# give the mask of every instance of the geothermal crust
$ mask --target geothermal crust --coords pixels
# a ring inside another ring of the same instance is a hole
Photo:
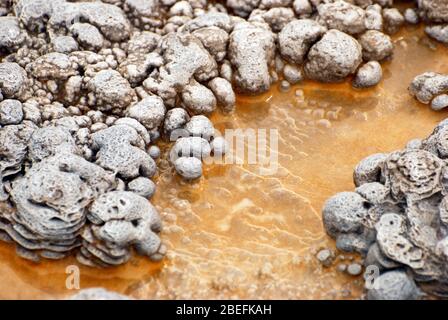
[[[172,167],[185,181],[202,177],[204,159],[210,156],[221,156],[228,150],[225,142],[207,117],[218,108],[225,112],[233,112],[235,108],[235,93],[254,94],[265,92],[281,77],[293,85],[307,78],[323,82],[340,82],[353,75],[353,87],[362,88],[376,85],[382,78],[381,62],[391,57],[394,47],[388,34],[395,33],[404,22],[415,23],[422,19],[430,24],[428,34],[443,41],[447,7],[444,1],[418,1],[418,8],[406,10],[405,15],[391,7],[391,1],[247,0],[229,0],[224,2],[155,0],[151,1],[129,0],[79,1],[16,0],[0,4],[0,238],[15,243],[19,256],[36,261],[41,258],[56,259],[75,253],[81,263],[93,266],[110,266],[122,264],[129,260],[133,251],[157,261],[163,258],[167,250],[158,236],[162,228],[159,214],[149,201],[155,191],[153,179],[157,174],[157,161],[161,154],[157,141],[172,142],[169,158]]]
[[[443,120],[430,136],[423,140],[411,140],[404,149],[387,154],[374,154],[361,161],[354,170],[355,191],[339,193],[328,200],[323,208],[323,219],[325,228],[328,234],[335,239],[338,249],[348,252],[357,252],[364,256],[365,267],[371,270],[374,266],[380,275],[368,289],[367,297],[373,299],[415,299],[421,297],[423,292],[440,296],[448,296],[448,270],[446,266],[448,259],[448,187],[447,183],[448,135],[448,120]]]
[[[437,111],[446,108],[448,105],[448,76],[446,75],[434,72],[426,72],[422,74],[417,76],[416,76],[410,85],[409,90],[410,94],[422,103],[426,104],[430,104],[431,108]]]

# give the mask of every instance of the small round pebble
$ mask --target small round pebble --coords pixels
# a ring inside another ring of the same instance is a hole
[[[291,86],[289,82],[285,80],[281,81],[280,85],[280,89],[282,92],[286,92],[289,91]]]
[[[213,125],[209,118],[205,116],[202,115],[192,116],[191,119],[186,124],[184,128],[185,129],[189,132],[191,136],[197,137],[201,137],[207,140],[208,142],[215,134],[215,130]]]
[[[22,121],[24,114],[23,116],[23,111],[22,104],[20,101],[11,99],[6,99],[0,103],[0,124],[5,125],[18,124]]]
[[[329,267],[333,261],[334,257],[333,252],[329,249],[322,249],[317,253],[316,257],[321,264],[325,267]]]
[[[175,139],[176,133],[172,138],[171,136],[174,131],[181,128],[190,120],[190,118],[186,110],[182,108],[173,108],[168,111],[165,116],[163,128],[164,133],[167,138],[171,141],[175,141],[174,137]]]
[[[192,157],[180,157],[175,161],[174,165],[177,172],[180,175],[184,178],[188,180],[193,180],[201,177],[202,175],[202,162],[198,158]]]
[[[374,86],[378,84],[381,80],[383,75],[381,65],[376,61],[370,61],[365,64],[359,68],[353,81],[353,87],[358,88],[366,88]]]
[[[301,70],[295,66],[289,64],[284,67],[283,72],[285,79],[291,84],[296,84],[302,80],[303,80],[303,76]]]
[[[153,158],[155,160],[159,158],[161,154],[160,148],[154,145],[149,148],[148,152],[152,159]]]
[[[404,13],[404,17],[406,22],[412,24],[418,24],[419,22],[419,17],[415,9],[411,8],[407,8]]]
[[[447,107],[448,107],[448,94],[441,94],[434,98],[431,103],[431,108],[436,111],[438,111]]]
[[[139,177],[129,182],[128,187],[129,191],[131,191],[138,194],[143,197],[147,198],[151,198],[154,194],[156,190],[156,186],[153,181],[148,178],[143,177]]]
[[[357,276],[361,274],[362,272],[362,266],[360,264],[356,263],[351,263],[353,264],[348,265],[347,269],[347,273],[352,276]]]

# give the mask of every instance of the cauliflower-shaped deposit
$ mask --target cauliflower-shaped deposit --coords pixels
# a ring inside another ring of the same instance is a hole
[[[448,159],[448,121],[442,121],[428,138],[418,143],[409,143],[406,149],[388,154],[376,154],[362,160],[355,170],[354,179],[358,188],[353,192],[344,192],[336,195],[327,201],[323,210],[324,225],[329,235],[336,239],[336,244],[341,250],[358,252],[366,256],[365,265],[377,267],[381,274],[373,286],[368,288],[368,299],[415,299],[421,296],[420,290],[437,295],[447,296],[448,271],[447,267],[448,257],[446,230],[447,224],[446,169],[446,159]]]
[[[21,29],[20,29],[18,20],[16,17],[6,16],[2,16],[0,19],[0,49],[7,51],[9,51],[22,44],[25,40],[25,36]]]
[[[40,256],[54,259],[63,257],[79,246],[80,242],[78,236],[85,223],[86,208],[98,193],[103,192],[110,188],[114,182],[113,176],[96,166],[77,156],[67,153],[63,153],[45,159],[32,167],[25,176],[13,182],[11,193],[11,200],[18,210],[10,215],[3,216],[9,221],[2,228],[11,238],[15,240],[22,250],[27,253],[28,258],[35,260]]]
[[[160,35],[147,31],[134,34],[127,44],[127,58],[120,62],[118,70],[130,83],[133,86],[138,85],[147,78],[151,69],[161,67],[164,62],[162,57],[157,53],[153,51],[157,46],[160,39]]]
[[[66,53],[66,54],[71,52],[76,51],[79,49],[78,44],[74,38],[70,36],[57,36],[52,39],[52,45],[55,52]]]
[[[448,25],[431,25],[425,27],[425,31],[427,35],[435,39],[440,42],[445,43],[443,44],[448,44]]]
[[[222,61],[227,53],[227,48],[229,37],[228,33],[222,29],[214,26],[206,27],[196,30],[192,33],[196,38],[200,39],[203,45],[212,55],[216,61]]]
[[[404,23],[405,22],[405,18],[397,8],[384,8],[383,11],[384,27],[386,32],[390,34],[393,34],[397,32]]]
[[[7,99],[0,102],[0,124],[2,125],[19,124],[23,119],[23,109],[22,104],[20,101],[11,99]]]
[[[284,58],[292,63],[302,64],[311,46],[320,39],[323,34],[327,31],[325,27],[314,21],[309,19],[303,19],[301,20],[295,20],[286,25],[279,34],[278,38],[280,50],[281,53]]]
[[[91,104],[96,106],[99,111],[108,111],[112,110],[116,113],[120,113],[124,109],[130,104],[133,98],[133,91],[128,81],[122,77],[119,72],[112,70],[104,70],[99,72],[95,76],[88,84],[88,88],[91,96]]]
[[[230,60],[236,70],[235,78],[237,89],[242,92],[255,94],[264,92],[268,90],[270,86],[270,80],[269,67],[272,63],[274,56],[274,37],[271,31],[267,29],[254,24],[242,23],[236,26],[234,31],[230,34],[229,53]]]
[[[148,96],[136,104],[129,107],[127,112],[128,116],[137,120],[142,124],[149,130],[155,129],[159,127],[163,121],[166,113],[166,109],[162,99],[157,96]]]
[[[357,6],[351,4],[345,1],[338,0],[334,2],[325,3],[318,6],[319,20],[330,29],[337,29],[346,33],[351,34],[357,34],[361,33],[366,29],[365,24],[365,11],[361,8]]]
[[[414,282],[404,271],[397,270],[384,273],[375,280],[377,285],[372,288],[368,293],[368,300],[415,300],[422,296],[421,291],[417,287]]]
[[[210,118],[214,112],[234,112],[237,102],[236,92],[243,94],[259,94],[267,91],[280,80],[284,90],[307,78],[323,82],[338,82],[353,74],[352,86],[359,88],[372,87],[382,79],[380,62],[392,56],[393,46],[390,38],[382,32],[396,32],[405,19],[390,0],[237,0],[217,1],[195,0],[182,1],[164,0],[16,0],[0,2],[0,208],[0,238],[15,243],[19,255],[36,261],[43,257],[57,260],[74,253],[80,262],[89,265],[110,266],[125,263],[134,251],[155,260],[161,259],[166,252],[157,234],[161,230],[158,214],[149,202],[155,191],[156,161],[188,182],[202,177],[206,160],[224,156],[229,149],[226,139],[216,132]],[[377,155],[358,167],[355,177],[359,188],[341,201],[335,199],[327,211],[326,218],[340,248],[364,252],[391,249],[394,244],[403,244],[406,250],[394,256],[396,263],[407,264],[425,277],[439,279],[440,270],[417,265],[429,256],[424,249],[407,257],[421,259],[416,262],[405,258],[407,250],[414,250],[406,231],[413,231],[411,224],[393,241],[388,238],[389,231],[375,219],[384,211],[370,209],[381,204],[389,197],[402,202],[437,198],[447,188],[437,182],[445,179],[444,163],[436,159],[448,155],[448,130],[441,129],[419,153],[396,154],[394,160],[387,155]],[[405,10],[407,21],[415,23],[420,19],[428,24],[426,33],[446,43],[447,13],[445,0],[419,0],[416,7]],[[420,100],[438,109],[448,106],[448,85],[445,76],[431,73],[415,79],[410,91]],[[441,201],[441,221],[448,221],[447,201]],[[419,245],[430,238],[425,227]],[[448,252],[442,240],[437,247],[438,252]],[[420,208],[408,209],[410,215],[418,217]],[[380,242],[375,239],[376,230],[384,236]],[[396,208],[392,204],[387,211],[394,214]],[[345,233],[341,235],[338,228],[341,223]],[[390,266],[391,262],[383,258],[382,262]],[[349,202],[350,211],[342,208]]]
[[[226,3],[227,6],[234,11],[234,13],[238,15],[243,17],[247,17],[254,9],[258,7],[260,0],[227,0]]]
[[[182,94],[182,101],[185,108],[189,110],[193,114],[209,114],[213,112],[216,108],[217,102],[215,97],[212,91],[206,87],[197,82],[196,80],[192,79],[189,84],[184,87]]]
[[[233,91],[231,83],[227,80],[223,78],[216,77],[208,83],[209,88],[210,88],[215,96],[219,105],[220,105],[225,112],[230,112],[234,110],[236,103],[236,99],[234,91]]]
[[[119,7],[101,2],[75,2],[77,3],[61,1],[58,5],[57,0],[53,12],[49,21],[50,26],[54,28],[61,26],[69,27],[70,24],[77,21],[86,21],[99,29],[104,36],[112,41],[123,41],[128,39],[130,34],[130,23],[126,18],[123,11]]]
[[[105,265],[114,265],[121,264],[129,259],[130,255],[129,250],[130,245],[134,246],[139,253],[147,256],[153,260],[157,261],[162,258],[166,250],[157,234],[161,229],[161,222],[158,214],[154,207],[144,198],[132,192],[120,191],[113,191],[102,195],[94,201],[89,210],[87,217],[93,224],[83,234],[83,250],[79,251],[81,257],[96,264]]]
[[[102,167],[113,172],[123,178],[134,178],[140,175],[147,177],[152,177],[156,171],[156,166],[154,161],[142,148],[144,149],[145,144],[142,138],[135,129],[127,125],[115,125],[111,127],[92,134],[92,148],[96,153],[96,163]],[[135,146],[140,146],[140,148]]]
[[[62,153],[71,153],[76,154],[79,152],[74,139],[70,133],[66,128],[49,126],[50,127],[44,127],[34,131],[28,143],[28,157],[34,162],[38,162],[50,156],[53,156]]]
[[[435,110],[439,110],[448,106],[446,97],[446,93],[448,93],[448,77],[447,75],[431,72],[426,72],[414,78],[409,88],[409,93],[422,103],[427,104],[431,103],[431,107]]]
[[[7,178],[16,174],[22,170],[22,166],[27,154],[27,150],[28,142],[33,132],[36,128],[34,124],[28,121],[27,121],[22,124],[14,125],[8,125],[0,128],[0,142],[1,140],[0,149],[0,201],[6,200],[9,196],[4,189],[4,184],[5,182],[9,184],[10,182]]]
[[[186,110],[182,108],[173,108],[166,113],[166,115],[163,126],[163,133],[167,140],[171,141],[175,141],[174,137],[172,138],[172,134],[175,135],[176,131],[184,126],[190,119],[190,117]]]
[[[323,36],[321,40],[311,47],[305,66],[305,71],[308,77],[314,80],[325,82],[337,82],[342,80],[349,75],[354,73],[362,61],[362,50],[361,46],[356,39],[340,31],[334,29],[329,31]]]
[[[128,16],[131,22],[138,27],[146,29],[150,27],[158,27],[162,26],[162,23],[160,13],[160,9],[161,1],[157,0],[124,0],[124,9]],[[174,3],[174,1],[171,2]]]
[[[380,61],[392,55],[393,51],[393,44],[390,37],[379,31],[373,30],[369,30],[362,34],[358,39],[362,47],[363,53],[363,58],[368,61],[373,60]]]
[[[200,40],[188,33],[169,33],[163,40],[160,45],[162,52],[162,56],[167,63],[160,67],[157,77],[150,77],[145,80],[143,84],[146,89],[151,92],[160,96],[165,102],[169,102],[176,97],[178,92],[182,90],[190,82],[193,77],[199,81],[206,81],[211,79],[218,75],[216,62],[207,50],[205,49]]]
[[[0,90],[2,94],[6,97],[11,98],[20,98],[24,92],[27,88],[27,83],[28,81],[26,71],[16,63],[4,62],[0,64]]]
[[[102,35],[96,27],[90,24],[86,23],[76,23],[71,26],[70,30],[76,38],[79,44],[83,47],[89,49],[95,49],[95,48],[99,49],[103,47],[104,40]]]
[[[54,52],[40,57],[31,64],[29,66],[29,70],[36,78],[41,79],[48,80],[46,79],[64,80],[70,77],[78,74],[77,70],[78,66],[77,64],[72,62],[68,56],[62,53]]]
[[[448,3],[443,0],[420,0],[417,1],[420,12],[424,19],[433,22],[448,22]]]
[[[8,200],[6,209],[1,212],[0,230],[16,243],[17,253],[24,258],[39,262],[40,258],[61,259],[72,253],[77,252],[79,261],[88,265],[103,266],[123,264],[130,258],[130,246],[134,246],[140,254],[146,255],[154,260],[160,260],[165,253],[165,248],[154,232],[159,232],[162,227],[157,213],[147,200],[138,194],[149,197],[154,193],[155,185],[147,178],[140,177],[129,182],[130,191],[118,199],[118,205],[122,204],[122,198],[130,199],[131,208],[125,208],[122,216],[109,218],[98,213],[98,206],[94,203],[119,188],[121,180],[140,176],[152,176],[155,171],[155,164],[151,157],[138,147],[144,148],[150,140],[147,130],[134,119],[124,118],[117,120],[115,125],[92,135],[92,150],[89,145],[89,117],[62,117],[39,129],[31,122],[17,118],[18,124],[8,124],[0,129],[0,138],[2,142],[0,168],[0,201]],[[115,227],[117,219],[129,219],[132,226],[139,224],[137,231],[125,231],[126,235],[117,235],[116,239],[110,232],[120,232]],[[82,157],[87,152],[96,152],[95,157],[99,165],[88,161]],[[5,105],[13,103],[9,108],[22,108],[21,103],[14,100],[5,100],[0,104]],[[26,161],[30,161],[27,170],[22,169]],[[10,119],[15,113],[11,111],[7,114]]]

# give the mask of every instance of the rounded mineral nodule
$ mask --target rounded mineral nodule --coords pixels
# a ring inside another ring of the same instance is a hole
[[[421,295],[421,293],[412,279],[404,271],[400,271],[390,271],[386,272],[375,279],[373,284],[373,288],[368,290],[367,297],[370,300],[414,300],[418,299]]]
[[[175,168],[178,174],[182,176],[184,178],[188,180],[193,180],[201,177],[202,175],[202,162],[198,158],[192,157],[179,157],[174,163]]]

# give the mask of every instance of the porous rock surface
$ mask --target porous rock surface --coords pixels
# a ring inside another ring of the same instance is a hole
[[[386,33],[395,32],[402,23],[402,14],[391,8],[391,1],[230,0],[217,2],[191,0],[179,1],[105,0],[101,1],[35,0],[12,0],[0,4],[0,179],[0,234],[2,239],[15,243],[19,255],[36,261],[42,258],[58,259],[74,253],[83,264],[101,266],[117,265],[127,262],[133,251],[159,261],[167,251],[157,235],[162,230],[156,209],[147,201],[154,193],[158,159],[168,155],[170,168],[186,180],[201,179],[205,159],[223,156],[228,150],[226,140],[217,133],[207,116],[216,111],[234,112],[236,103],[236,93],[257,94],[268,91],[278,79],[288,88],[307,77],[322,82],[338,82],[356,74],[354,86],[362,88],[374,85],[381,80],[380,62],[392,54],[392,46]],[[445,1],[421,0],[413,12],[429,25],[428,33],[444,41],[444,25],[447,21]],[[431,98],[436,106],[446,105],[448,96],[443,93]],[[163,155],[157,146],[160,140],[173,143]]]
[[[435,110],[440,110],[448,106],[447,94],[448,92],[448,76],[443,74],[432,72],[426,72],[422,74],[415,77],[411,83],[409,87],[409,91],[412,96],[422,103],[427,104],[431,104],[431,107]]]
[[[317,43],[312,46],[308,54],[307,60],[304,67],[305,72],[309,78],[323,82],[337,82],[342,81],[348,76],[354,73],[362,61],[362,50],[361,46],[356,39],[347,34],[332,28]]]
[[[448,40],[447,35],[448,13],[448,2],[441,0],[419,0],[417,2],[419,15],[422,19],[427,25],[425,32],[431,37],[435,39],[444,43],[447,43]]]
[[[447,194],[446,175],[447,171],[446,160],[448,156],[447,140],[448,134],[448,122],[445,120],[438,125],[430,136],[423,140],[411,143],[404,149],[386,154],[374,154],[361,161],[354,171],[354,181],[357,188],[352,192],[342,192],[328,199],[323,209],[323,221],[327,233],[336,240],[336,245],[340,250],[359,253],[365,257],[365,267],[375,267],[381,273],[374,283],[369,283],[367,297],[371,299],[416,299],[422,297],[423,292],[439,296],[447,296],[448,290],[447,248]]]

